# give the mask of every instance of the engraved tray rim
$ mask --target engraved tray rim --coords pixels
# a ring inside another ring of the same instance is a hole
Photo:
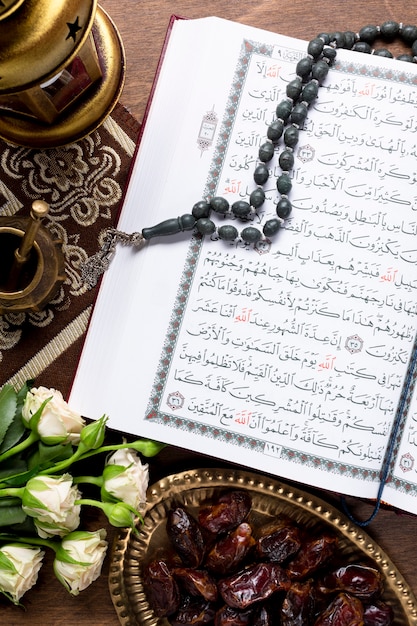
[[[394,601],[401,610],[403,615],[395,615],[394,626],[417,626],[417,599],[401,574],[389,557],[369,535],[334,507],[318,497],[296,487],[285,484],[278,479],[244,470],[221,468],[199,469],[170,474],[149,487],[147,503],[143,516],[143,525],[138,524],[139,536],[135,535],[130,528],[120,529],[114,540],[110,558],[108,584],[111,598],[121,626],[163,626],[169,623],[164,619],[155,617],[147,602],[140,574],[140,563],[146,553],[156,526],[162,522],[172,500],[183,501],[183,505],[198,505],[210,492],[228,487],[248,489],[251,493],[282,510],[296,519],[308,525],[319,525],[332,529],[343,540],[347,551],[358,552],[378,566],[384,576],[385,596],[390,601]]]

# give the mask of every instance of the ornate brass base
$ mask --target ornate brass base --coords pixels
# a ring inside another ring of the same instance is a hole
[[[30,218],[0,218],[0,314],[11,312],[39,311],[55,296],[60,286],[65,281],[64,258],[60,241],[53,240],[48,230],[42,226],[39,227],[29,258],[17,276],[13,278],[14,252],[18,249]]]
[[[5,114],[0,114],[0,137],[13,144],[33,148],[47,148],[67,145],[84,137],[100,126],[116,105],[123,87],[125,74],[125,56],[122,42],[119,33],[110,18],[100,6],[98,6],[92,31],[94,37],[103,75],[102,79],[92,85],[84,96],[67,112],[50,126],[31,119]]]

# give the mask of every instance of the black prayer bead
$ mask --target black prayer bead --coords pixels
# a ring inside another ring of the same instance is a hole
[[[195,204],[194,205],[192,209],[192,214],[197,220],[203,217],[208,217],[210,214],[210,208],[211,210],[210,204],[206,201],[200,201]]]
[[[266,221],[263,228],[263,232],[266,237],[269,237],[275,235],[281,227],[281,223],[279,219],[275,218],[273,218],[267,221]]]
[[[292,182],[288,174],[283,174],[278,177],[276,185],[277,189],[279,193],[284,195],[288,194],[291,190],[292,186]]]
[[[331,34],[331,41],[335,43],[337,48],[345,48],[346,46],[346,40],[345,33],[343,32],[337,31]]]
[[[277,118],[281,119],[285,122],[288,118],[292,110],[292,106],[293,106],[292,102],[289,100],[283,100],[277,105],[276,110],[276,114]],[[300,92],[301,94],[301,89]]]
[[[313,67],[312,73],[312,77],[321,83],[325,79],[327,75],[329,70],[329,66],[327,62],[323,60],[318,60]]]
[[[244,228],[241,233],[241,239],[247,243],[255,243],[261,239],[262,237],[262,233],[256,228],[252,226],[251,226]]]
[[[359,36],[360,40],[368,43],[372,45],[377,37],[379,33],[377,26],[373,25],[367,25],[362,28],[361,28],[359,32]]]
[[[239,218],[243,218],[248,216],[249,215],[251,211],[251,207],[249,203],[245,201],[241,200],[234,202],[231,207],[231,210],[234,215]]]
[[[417,26],[410,25],[407,25],[403,26],[400,33],[401,37],[405,43],[411,46],[414,41],[417,40]]]
[[[298,77],[296,77],[296,78],[289,82],[286,88],[286,95],[294,101],[298,99],[301,93],[302,89],[302,80]]]
[[[214,233],[216,229],[215,225],[213,221],[207,218],[200,218],[196,223],[196,228],[199,233],[203,235],[209,235]]]
[[[417,41],[414,41],[411,48],[411,52],[413,56],[417,56]]]
[[[303,89],[300,97],[302,101],[304,101],[308,103],[310,103],[316,98],[318,94],[318,90],[319,86],[317,81],[316,80],[312,80],[306,84]]]
[[[289,199],[284,197],[279,200],[277,204],[276,211],[277,215],[282,219],[286,219],[290,214],[292,210],[292,203],[288,200]]]
[[[346,49],[352,49],[352,48],[355,43],[357,39],[356,34],[352,31],[347,31],[344,33],[345,41],[345,45]]]
[[[258,208],[264,203],[265,199],[265,192],[260,188],[256,188],[250,195],[250,205],[256,209]]]
[[[269,162],[272,158],[274,154],[274,144],[269,141],[261,145],[259,149],[258,156],[260,161],[264,163]]]
[[[291,121],[293,124],[302,125],[305,120],[307,116],[308,110],[307,105],[303,103],[297,103],[294,107],[292,112],[291,115]]]
[[[304,78],[308,77],[311,71],[313,63],[313,59],[310,57],[304,57],[297,63],[296,70],[296,74]]]
[[[400,27],[399,23],[394,21],[388,21],[383,23],[380,27],[380,31],[381,37],[387,41],[391,41],[399,35]]]
[[[214,211],[218,213],[223,214],[227,213],[229,210],[229,203],[225,198],[218,196],[211,198],[210,203],[211,207]]]
[[[314,58],[318,58],[322,52],[323,51],[324,43],[322,39],[318,37],[311,40],[308,44],[307,51],[309,55],[310,55]]]
[[[263,164],[259,164],[255,169],[253,178],[256,184],[261,185],[265,184],[269,177],[269,171],[267,167]]]
[[[379,49],[375,49],[373,54],[376,56],[379,56],[393,59],[393,55],[388,49],[384,48],[377,48]]]
[[[412,55],[408,54],[401,54],[396,57],[396,59],[402,61],[414,63],[414,58]]]
[[[353,52],[354,51],[365,53],[369,53],[369,55],[372,51],[372,50],[371,46],[366,42],[361,41],[357,41],[352,48]]]
[[[232,225],[228,224],[229,225],[223,225],[218,228],[218,235],[220,239],[227,241],[231,241],[235,240],[238,236],[238,232],[236,228]]]
[[[286,130],[284,134],[284,142],[286,146],[291,147],[295,147],[298,142],[299,138],[299,131],[295,126],[291,126],[286,129]]]
[[[317,37],[323,40],[324,44],[327,45],[330,43],[331,39],[329,34],[327,33],[320,33]]]
[[[281,138],[284,128],[284,125],[282,121],[278,119],[272,122],[269,126],[267,132],[267,136],[271,141],[276,142]]]
[[[337,55],[337,51],[334,48],[330,47],[326,47],[323,52],[323,57],[327,59],[331,63],[333,63]]]
[[[279,164],[281,168],[283,171],[287,171],[291,170],[294,164],[294,156],[292,151],[287,149],[283,150],[279,157]]]

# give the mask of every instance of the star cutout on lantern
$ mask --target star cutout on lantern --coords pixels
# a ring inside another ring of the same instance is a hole
[[[69,29],[68,35],[67,35],[66,39],[67,41],[71,37],[75,43],[76,37],[76,35],[78,31],[82,30],[82,28],[79,24],[79,18],[78,15],[74,23],[68,23],[67,21],[67,25]]]

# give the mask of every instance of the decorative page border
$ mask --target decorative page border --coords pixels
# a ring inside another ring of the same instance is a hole
[[[180,431],[192,432],[199,436],[223,442],[266,455],[265,447],[269,443],[263,440],[231,432],[225,429],[195,422],[166,411],[161,411],[159,406],[165,387],[165,382],[178,337],[178,333],[187,303],[197,263],[202,248],[202,237],[197,234],[193,236],[188,251],[183,272],[153,387],[146,414],[146,419]],[[257,54],[272,58],[275,46],[244,40],[240,52],[217,142],[203,195],[209,197],[215,194],[227,151],[231,130],[234,124],[241,94],[247,75],[249,65],[252,55]],[[334,461],[315,455],[308,454],[283,446],[279,446],[279,459],[340,476],[379,483],[381,479],[381,471],[366,469],[351,464]],[[376,80],[389,80],[400,84],[417,85],[417,76],[403,71],[386,68],[376,68],[360,62],[356,63],[339,61],[332,67],[332,71],[347,75],[367,76]],[[296,63],[305,54],[290,48],[279,48],[280,58]],[[397,490],[417,496],[414,485],[406,481],[395,478],[392,484]],[[409,402],[409,397],[402,415],[398,417],[399,425],[394,444],[396,450],[398,450],[402,430],[406,419]],[[417,381],[417,370],[411,374],[414,381],[412,389]],[[277,456],[277,451],[271,451],[271,456]],[[391,476],[386,480],[391,483]],[[390,464],[391,470],[393,466],[392,460]],[[275,443],[270,445],[277,448]]]

